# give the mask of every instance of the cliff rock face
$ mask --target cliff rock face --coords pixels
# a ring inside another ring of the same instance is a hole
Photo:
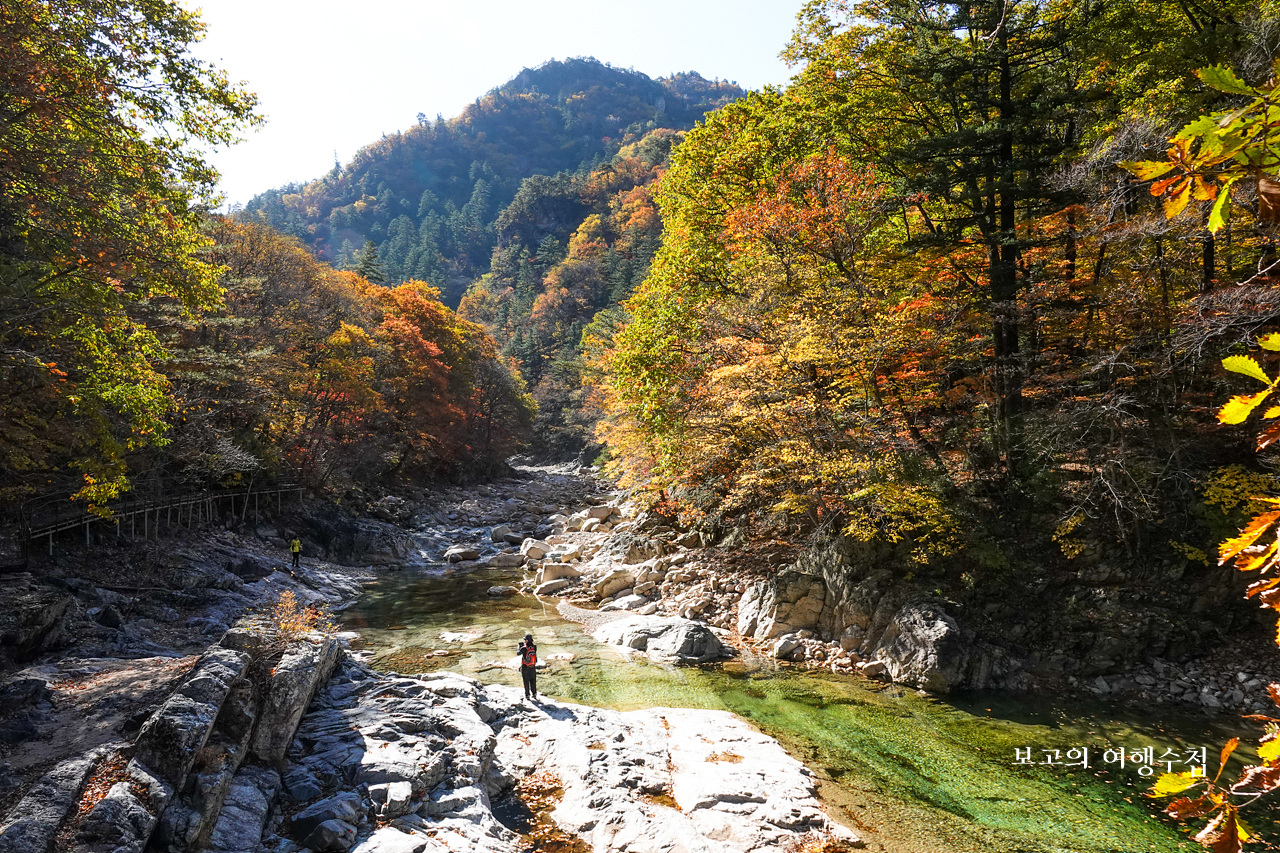
[[[745,636],[761,640],[780,640],[776,653],[785,657],[788,639],[803,632],[840,642],[846,648],[883,664],[883,671],[894,681],[940,694],[963,688],[979,689],[992,686],[995,678],[1011,673],[1017,667],[1003,651],[979,639],[954,616],[945,602],[912,590],[886,567],[893,563],[851,559],[847,544],[836,541],[818,545],[800,557],[792,568],[748,586],[738,605],[738,630]]]

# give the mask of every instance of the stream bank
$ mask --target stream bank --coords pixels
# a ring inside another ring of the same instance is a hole
[[[346,823],[330,838],[304,849],[398,849],[399,837],[384,834],[388,814],[411,802],[410,814],[438,823],[453,812],[431,810],[432,776],[357,782],[349,748],[326,776],[290,774],[289,764],[312,756],[311,736],[277,734],[271,752],[255,752],[253,729],[269,717],[265,691],[247,676],[202,678],[210,644],[248,609],[290,591],[302,602],[328,603],[341,610],[375,580],[374,592],[435,575],[448,590],[468,590],[465,599],[503,607],[509,631],[560,622],[555,599],[518,594],[519,586],[549,594],[545,584],[563,582],[558,590],[601,607],[598,617],[679,619],[700,625],[743,659],[778,661],[769,666],[847,671],[875,660],[796,624],[794,615],[813,608],[793,600],[785,618],[765,617],[793,629],[753,646],[740,638],[741,603],[779,556],[733,545],[709,547],[700,534],[676,531],[640,517],[589,477],[544,468],[528,477],[433,495],[362,502],[359,517],[342,516],[322,507],[304,517],[258,520],[252,527],[209,532],[187,541],[169,540],[109,555],[128,562],[128,585],[118,582],[125,573],[98,552],[93,563],[66,559],[53,577],[19,579],[37,595],[63,595],[62,615],[20,653],[39,658],[6,683],[14,701],[6,706],[8,807],[0,842],[25,853],[29,837],[11,834],[18,820],[58,829],[49,844],[79,844],[84,850],[129,849],[118,817],[140,833],[152,813],[151,849],[249,849],[246,835],[218,835],[218,824],[259,834],[271,851],[296,851],[328,819]],[[338,710],[347,724],[359,714],[365,755],[417,738],[438,752],[457,737],[447,725],[435,740],[404,728],[403,720],[426,718],[424,707],[395,718],[395,708],[361,705],[363,695],[441,705],[452,699],[435,688],[493,697],[471,703],[478,718],[502,702],[502,685],[482,684],[511,677],[508,642],[490,639],[494,650],[483,652],[481,679],[374,675],[358,660],[334,661],[336,679],[309,688],[301,681],[278,706],[300,716],[313,689],[319,696],[308,713]],[[145,733],[163,730],[152,723],[153,711],[184,692],[190,680],[230,682],[189,768],[170,768],[168,780],[130,767]],[[465,662],[459,647],[471,641],[437,637],[433,647],[398,645],[398,651],[362,651],[382,669],[417,673]],[[676,704],[703,675],[694,669],[673,686],[667,668],[646,659],[642,677],[626,671],[627,690],[640,685],[647,706],[669,696]],[[343,794],[351,808],[320,821],[301,838],[292,811]],[[287,529],[303,529],[307,556],[298,572],[283,570],[281,542]],[[565,803],[578,796],[560,777],[571,758],[548,754],[544,769],[525,767],[520,774],[556,776]],[[484,804],[475,793],[458,800],[458,812],[492,839],[503,835],[475,809]],[[367,647],[380,633],[403,634],[411,625],[359,628],[360,603],[343,614]],[[821,785],[828,800],[841,799],[840,777],[850,770],[833,765],[804,784]],[[787,699],[786,719],[821,709],[853,707],[835,694],[817,704]],[[458,634],[466,635],[468,612],[457,597],[437,602]],[[513,711],[481,722],[512,718],[517,735],[543,725],[539,716]],[[833,832],[838,824],[807,819],[794,825],[770,824],[798,837],[818,827]],[[637,802],[635,814],[652,815],[675,794],[659,792]],[[575,660],[558,660],[548,646],[549,673],[574,673]],[[892,731],[897,699],[889,695],[879,730]],[[788,743],[793,753],[822,765],[811,743]],[[763,728],[765,718],[749,703],[703,709],[746,711]],[[911,845],[906,848],[880,844],[881,849],[1001,849],[990,847]],[[66,803],[60,814],[21,805],[34,797],[34,802]],[[981,775],[985,786],[1008,769],[998,761]],[[589,705],[602,704],[584,680],[581,693]],[[250,654],[243,671],[250,672],[254,654],[232,641],[232,652]],[[326,553],[360,564],[346,567],[321,559]],[[100,806],[104,811],[88,823],[94,831],[80,836],[84,821]],[[457,784],[480,789],[474,774]],[[786,638],[797,644],[783,653],[777,641]],[[582,720],[596,712],[581,708],[571,712]],[[833,754],[843,747],[835,741],[821,748]],[[1125,820],[1146,819],[1140,807]],[[633,634],[620,645],[637,650]],[[759,690],[748,677],[745,696]],[[725,728],[703,720],[703,731]],[[215,734],[222,747],[206,751]],[[611,726],[639,725],[613,718]],[[558,708],[579,705],[556,698]],[[1076,849],[1129,849],[1093,845]],[[726,742],[723,754],[739,754]],[[930,741],[935,752],[945,740]],[[877,817],[877,833],[887,833]]]

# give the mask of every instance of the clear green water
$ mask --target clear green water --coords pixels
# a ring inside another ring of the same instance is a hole
[[[519,580],[509,569],[449,577],[403,574],[381,581],[343,615],[344,628],[357,631],[380,669],[409,673],[444,668],[519,687],[515,646],[526,631],[534,633],[548,670],[540,675],[539,690],[553,699],[622,710],[657,706],[726,709],[749,719],[816,771],[822,781],[822,795],[836,815],[870,841],[869,848],[916,853],[932,851],[1024,853],[1055,851],[1149,851],[1200,850],[1180,828],[1159,821],[1151,802],[1142,796],[1151,780],[1095,760],[1109,746],[1172,748],[1207,746],[1211,756],[1231,734],[1242,734],[1239,721],[1143,714],[1133,710],[1031,697],[976,696],[947,702],[854,678],[782,668],[755,657],[712,667],[675,669],[630,659],[593,641],[578,624],[561,619],[551,602],[524,596],[494,599],[485,594],[490,586]],[[1089,747],[1096,764],[1091,769],[1014,765],[1017,747],[1032,747],[1037,762],[1043,749]],[[1259,830],[1269,822],[1254,818]]]

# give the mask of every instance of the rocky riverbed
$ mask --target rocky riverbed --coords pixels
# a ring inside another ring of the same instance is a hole
[[[945,601],[842,584],[832,556],[678,530],[643,512],[587,472],[546,468],[482,486],[371,499],[346,494],[344,510],[310,504],[272,518],[229,519],[219,528],[65,554],[29,574],[5,577],[4,653],[8,660],[0,710],[0,851],[98,850],[334,851],[519,850],[540,833],[558,834],[563,850],[749,850],[818,837],[853,846],[857,839],[824,814],[810,773],[739,719],[719,712],[660,709],[622,713],[551,702],[526,705],[514,690],[457,675],[381,676],[333,641],[316,638],[288,647],[261,641],[265,609],[287,592],[300,604],[342,609],[381,573],[409,568],[457,574],[489,566],[523,571],[521,591],[553,601],[603,643],[667,666],[760,654],[796,667],[854,673],[939,692],[976,685],[1026,689],[1045,683],[1152,702],[1188,703],[1211,711],[1263,708],[1272,660],[1173,662],[1157,659],[1118,675],[1056,681],[960,625]],[[302,537],[305,557],[298,570],[284,566],[284,536]],[[518,587],[494,586],[489,595],[510,596]]]
[[[418,678],[377,674],[318,633],[287,642],[270,630],[271,604],[287,594],[299,603],[340,609],[382,571],[441,560],[454,572],[526,557],[515,544],[553,534],[558,516],[582,503],[603,504],[598,483],[589,477],[543,471],[531,477],[425,498],[432,508],[403,499],[380,500],[355,520],[302,514],[87,555],[68,554],[42,572],[10,579],[10,591],[28,605],[14,610],[3,724],[7,808],[0,834],[2,851],[315,851],[525,850],[539,820],[594,849],[743,851],[812,836],[857,841],[822,812],[812,775],[772,741],[726,713],[657,710],[627,715],[547,701],[528,705],[511,689],[440,673]],[[309,554],[297,570],[282,566],[281,543],[286,530],[301,531]],[[491,806],[497,798],[518,816],[501,822]],[[695,657],[716,657],[722,649],[714,638]],[[320,559],[337,551],[353,566]]]

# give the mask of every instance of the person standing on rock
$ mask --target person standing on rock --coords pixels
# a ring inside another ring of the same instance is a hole
[[[520,657],[520,670],[526,699],[532,700],[537,698],[536,681],[537,647],[533,640],[532,634],[526,634],[523,640],[519,643],[517,651]]]
[[[292,556],[292,568],[298,568],[300,564],[300,559],[301,545],[300,540],[297,535],[294,535],[289,544],[290,549]]]

